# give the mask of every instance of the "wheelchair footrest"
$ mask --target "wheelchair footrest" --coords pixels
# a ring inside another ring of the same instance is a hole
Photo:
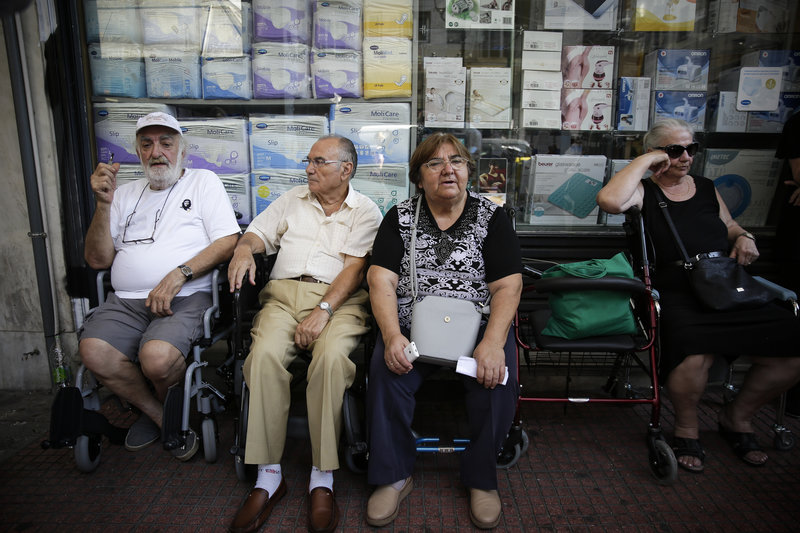
[[[164,450],[172,450],[184,445],[185,439],[181,430],[183,414],[183,405],[184,393],[182,384],[178,383],[169,388],[167,394],[163,409],[162,430],[162,441]]]
[[[105,435],[111,443],[119,445],[123,444],[128,430],[112,425],[102,413],[83,408],[83,400],[80,390],[76,387],[65,387],[59,389],[54,400],[51,410],[50,430],[49,439],[41,443],[43,448],[60,448],[74,446],[78,437],[82,435],[91,436]]]

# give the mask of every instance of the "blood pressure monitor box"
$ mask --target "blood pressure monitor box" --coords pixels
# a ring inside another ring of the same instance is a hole
[[[652,121],[655,123],[666,118],[675,118],[683,120],[691,124],[696,131],[702,131],[705,127],[706,97],[706,93],[697,91],[655,91],[653,94],[653,116]]]
[[[526,205],[526,214],[530,224],[545,225],[597,225],[599,209],[595,198],[603,183],[606,169],[606,157],[597,155],[587,156],[559,155],[535,155],[531,173],[523,195]]]
[[[410,150],[411,112],[409,104],[403,103],[357,103],[333,104],[331,108],[331,132],[346,137],[354,143],[361,164],[408,163]]]
[[[302,159],[307,157],[310,149],[319,137],[328,133],[328,121],[326,117],[313,115],[271,115],[249,114],[248,130],[250,144],[251,166],[254,171],[265,169],[305,169]]]
[[[644,68],[644,75],[653,78],[653,90],[707,90],[708,83],[710,50],[658,49],[651,52],[645,57]]]
[[[187,119],[180,121],[184,139],[187,145],[187,153],[186,164],[187,168],[201,168],[211,170],[218,174],[237,174],[250,172],[249,154],[249,142],[247,128],[247,121],[243,118],[204,118],[200,119]]]
[[[800,105],[800,92],[781,92],[779,96],[779,100],[777,109],[770,111],[755,111],[747,113],[741,113],[747,116],[747,122],[746,131],[750,132],[767,133],[781,133],[785,123]]]
[[[774,150],[736,149],[705,149],[704,157],[703,175],[713,180],[716,188],[734,219],[745,228],[764,225],[766,221],[777,184],[779,180],[782,161],[774,157]]]
[[[175,115],[174,109],[170,105],[150,103],[96,103],[93,107],[93,113],[95,132],[95,137],[98,153],[98,161],[107,162],[113,153],[115,162],[123,164],[140,164],[135,148],[135,133],[137,120],[150,113],[159,111]]]

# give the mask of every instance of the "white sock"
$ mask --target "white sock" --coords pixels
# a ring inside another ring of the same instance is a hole
[[[258,466],[258,472],[255,487],[263,489],[267,491],[270,497],[275,494],[281,481],[282,477],[281,467],[280,464],[263,464]]]
[[[318,487],[325,487],[333,491],[333,470],[324,471],[320,470],[316,467],[312,465],[309,484],[309,492]]]
[[[406,479],[402,479],[390,485],[391,487],[399,492],[402,488],[404,485],[406,481]]]

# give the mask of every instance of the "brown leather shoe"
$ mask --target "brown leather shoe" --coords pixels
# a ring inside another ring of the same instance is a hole
[[[229,530],[232,533],[248,533],[256,531],[265,523],[277,501],[281,499],[286,493],[286,486],[283,477],[272,498],[265,489],[255,488],[251,491],[237,513]]]
[[[308,525],[309,531],[313,533],[331,533],[336,529],[339,519],[339,511],[332,491],[325,487],[316,487],[310,493],[308,498],[309,502]]]

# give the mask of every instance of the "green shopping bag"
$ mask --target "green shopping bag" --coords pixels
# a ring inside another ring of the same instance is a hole
[[[549,303],[552,314],[542,334],[569,339],[578,339],[586,337],[636,333],[637,329],[627,293],[617,291],[595,290],[554,292],[549,295]],[[634,276],[632,267],[622,252],[609,259],[596,259],[553,266],[542,274],[542,279],[568,276],[591,279],[613,276],[632,279]]]

